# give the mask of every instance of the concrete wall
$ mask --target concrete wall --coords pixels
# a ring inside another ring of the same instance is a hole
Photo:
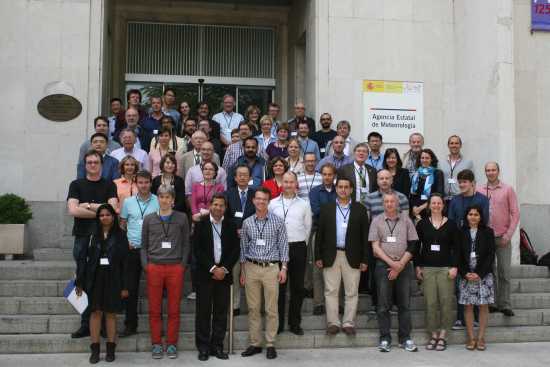
[[[522,226],[526,229],[540,254],[550,251],[550,199],[547,193],[550,186],[550,172],[548,168],[548,147],[550,143],[550,127],[548,123],[550,114],[550,66],[547,62],[550,58],[550,32],[540,32],[530,33],[530,0],[514,0],[514,53],[516,124],[516,138],[518,189],[518,193],[522,206]]]

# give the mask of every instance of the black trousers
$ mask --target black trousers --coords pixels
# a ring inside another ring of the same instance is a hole
[[[139,296],[139,287],[142,270],[140,255],[140,249],[133,249],[128,252],[126,260],[126,276],[128,280],[128,289],[129,295],[125,303],[126,313],[125,326],[129,329],[136,330],[138,325],[138,318],[137,307]]]
[[[304,296],[304,281],[307,258],[307,249],[306,242],[293,242],[289,244],[289,259],[287,275],[287,282],[279,285],[278,309],[279,317],[279,328],[284,327],[287,284],[289,284],[290,292],[288,323],[291,326],[300,326],[301,322],[301,312]]]
[[[230,295],[230,284],[225,281],[220,281],[212,279],[204,279],[195,279],[196,289],[195,339],[197,350],[206,352],[216,348],[223,348],[224,340],[227,328],[228,314]]]

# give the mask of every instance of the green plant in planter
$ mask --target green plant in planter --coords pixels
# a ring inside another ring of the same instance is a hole
[[[26,201],[22,198],[14,194],[5,194],[0,196],[0,224],[26,224],[32,217],[32,212],[29,206]]]

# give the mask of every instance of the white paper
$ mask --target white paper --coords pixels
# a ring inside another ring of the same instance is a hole
[[[161,243],[162,249],[171,249],[171,242],[169,241],[162,241]]]
[[[250,179],[248,183],[248,186],[252,186],[253,184],[253,179]]]
[[[87,294],[83,291],[82,290],[82,294],[80,297],[76,295],[76,288],[72,290],[72,292],[68,295],[67,299],[69,302],[75,309],[79,314],[81,314],[85,311],[88,306],[88,298]]]
[[[440,252],[440,245],[438,244],[432,244],[431,247],[431,251],[438,252]]]
[[[107,258],[100,258],[100,265],[109,265],[109,259]]]
[[[235,212],[234,217],[237,218],[241,218],[243,217],[243,213],[241,212]]]
[[[456,180],[453,178],[449,178],[448,181],[449,184],[456,184]]]
[[[395,243],[396,241],[396,237],[394,236],[388,236],[387,239],[387,241],[385,242],[390,243]]]

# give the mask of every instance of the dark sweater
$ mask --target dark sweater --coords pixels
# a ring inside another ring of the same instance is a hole
[[[460,232],[456,224],[452,220],[447,220],[437,231],[427,217],[418,222],[416,228],[419,239],[419,249],[414,259],[415,266],[428,267],[457,267],[458,263],[458,251],[460,239]],[[432,244],[439,245],[439,251],[432,251]]]

